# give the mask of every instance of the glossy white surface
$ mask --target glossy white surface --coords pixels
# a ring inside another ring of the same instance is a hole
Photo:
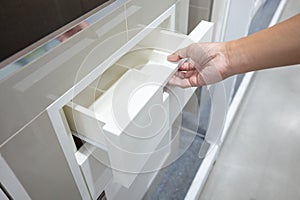
[[[169,130],[160,143],[149,159],[145,164],[142,170],[145,173],[140,173],[130,187],[128,188],[123,187],[119,184],[113,181],[112,181],[107,185],[106,189],[107,199],[141,199],[148,189],[161,168],[168,164],[168,158],[171,153],[171,146],[169,145],[171,140],[171,128]],[[164,99],[169,97],[165,95]]]
[[[28,194],[33,199],[81,199],[73,177],[60,146],[48,117],[47,112],[44,112],[35,119],[35,120],[23,129],[14,137],[6,143],[0,149],[2,156],[5,160]]]

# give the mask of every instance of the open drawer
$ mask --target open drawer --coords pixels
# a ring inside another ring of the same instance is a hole
[[[177,70],[178,64],[174,63],[168,62],[166,58],[171,52],[184,47],[194,42],[211,40],[212,24],[207,22],[201,22],[189,36],[190,37],[163,30],[155,29],[137,45],[114,64],[110,67],[99,77],[77,95],[63,108],[70,128],[74,134],[91,144],[108,152],[108,164],[112,169],[114,181],[126,187],[130,187],[139,172],[140,174],[151,155],[155,152],[160,151],[156,149],[164,137],[169,131],[174,121],[195,90],[195,88],[183,89],[172,87],[166,87],[168,81]]]

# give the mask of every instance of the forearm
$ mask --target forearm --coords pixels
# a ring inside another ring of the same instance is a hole
[[[287,65],[297,64],[300,63],[300,13],[290,19],[272,27],[259,32],[247,37],[225,43],[225,45],[229,62],[229,66],[228,67],[231,75],[251,71]]]

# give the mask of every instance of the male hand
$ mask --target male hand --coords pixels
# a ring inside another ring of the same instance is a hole
[[[195,43],[190,45],[185,48],[177,50],[176,52],[168,56],[168,60],[174,62],[178,61],[185,58],[189,58],[191,60],[182,64],[181,65],[175,75],[170,79],[169,84],[170,85],[178,86],[184,88],[205,85],[215,83],[221,81],[229,76],[228,70],[229,62],[228,57],[226,51],[225,43]]]

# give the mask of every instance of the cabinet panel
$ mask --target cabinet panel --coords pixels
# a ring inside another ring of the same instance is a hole
[[[18,178],[20,182],[24,187],[29,196],[33,199],[81,199],[81,196],[78,190],[63,153],[60,147],[53,129],[46,112],[44,112],[37,118],[1,147],[0,151],[4,159]]]

